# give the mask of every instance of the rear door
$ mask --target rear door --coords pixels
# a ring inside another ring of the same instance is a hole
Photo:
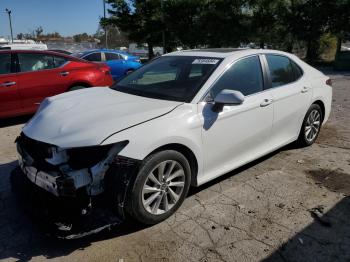
[[[20,53],[17,54],[19,73],[18,72],[19,93],[22,103],[22,107],[28,110],[35,110],[43,99],[66,91],[69,87],[70,81],[70,72],[65,70],[64,66],[67,61],[65,57],[50,55],[52,54],[36,53]]]
[[[278,147],[296,139],[299,133],[303,119],[307,111],[312,95],[312,90],[305,78],[302,70],[296,63],[286,56],[274,54],[265,55],[271,82],[271,89],[274,102],[274,113],[271,140],[273,147]]]
[[[22,111],[20,100],[18,92],[18,81],[16,72],[15,72],[13,55],[10,53],[0,53],[0,117],[4,117],[16,115]]]

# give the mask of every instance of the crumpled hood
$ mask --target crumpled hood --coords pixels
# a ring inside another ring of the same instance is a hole
[[[30,138],[55,145],[64,148],[98,145],[105,139],[112,134],[123,130],[166,114],[182,103],[148,98],[128,94],[120,92],[104,87],[99,87],[64,93],[44,100],[36,114],[23,129],[24,134]]]

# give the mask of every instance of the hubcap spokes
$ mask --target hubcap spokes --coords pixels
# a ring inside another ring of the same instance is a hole
[[[176,161],[172,160],[167,160],[159,164],[149,173],[147,178],[143,187],[142,196],[142,202],[145,209],[150,213],[156,215],[162,214],[168,211],[176,204],[180,197],[184,188],[185,182],[185,175],[184,170],[180,164]]]
[[[320,114],[318,110],[313,110],[309,115],[306,122],[305,131],[305,137],[308,142],[312,142],[315,138],[317,135],[319,131],[321,122],[320,123],[321,118]]]

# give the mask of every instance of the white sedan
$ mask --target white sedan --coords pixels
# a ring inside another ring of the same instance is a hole
[[[110,88],[94,88],[66,93],[46,99],[41,105],[37,113],[24,128],[17,141],[20,167],[33,183],[60,198],[74,199],[82,195],[89,197],[105,194],[109,196],[109,203],[119,215],[125,212],[142,223],[153,224],[164,220],[176,211],[183,202],[190,186],[198,186],[207,182],[296,140],[302,146],[308,146],[314,143],[322,126],[328,119],[331,107],[332,91],[330,79],[292,54],[271,50],[204,49],[181,51],[168,54],[154,60],[127,76]]]

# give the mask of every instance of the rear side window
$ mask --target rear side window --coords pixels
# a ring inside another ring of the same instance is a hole
[[[239,91],[245,95],[249,95],[263,91],[263,78],[260,60],[256,55],[252,57],[246,58],[239,61],[234,64],[219,78],[212,88],[211,92],[211,96],[214,98],[221,90],[226,89]]]
[[[266,55],[267,62],[269,67],[270,75],[271,75],[272,87],[277,87],[291,83],[295,81],[302,76],[302,72],[298,65],[297,65],[293,62],[287,57],[279,55]]]
[[[105,57],[107,61],[114,60],[120,60],[122,58],[119,54],[113,53],[105,53]]]
[[[83,58],[83,59],[94,62],[100,62],[102,61],[101,57],[101,53],[97,52],[99,53],[93,53],[88,55],[84,57]]]
[[[7,74],[11,73],[11,54],[0,54],[0,74]]]
[[[21,72],[25,72],[38,71],[43,70],[52,69],[56,66],[54,64],[54,60],[53,56],[49,55],[42,54],[18,53],[18,58]]]

